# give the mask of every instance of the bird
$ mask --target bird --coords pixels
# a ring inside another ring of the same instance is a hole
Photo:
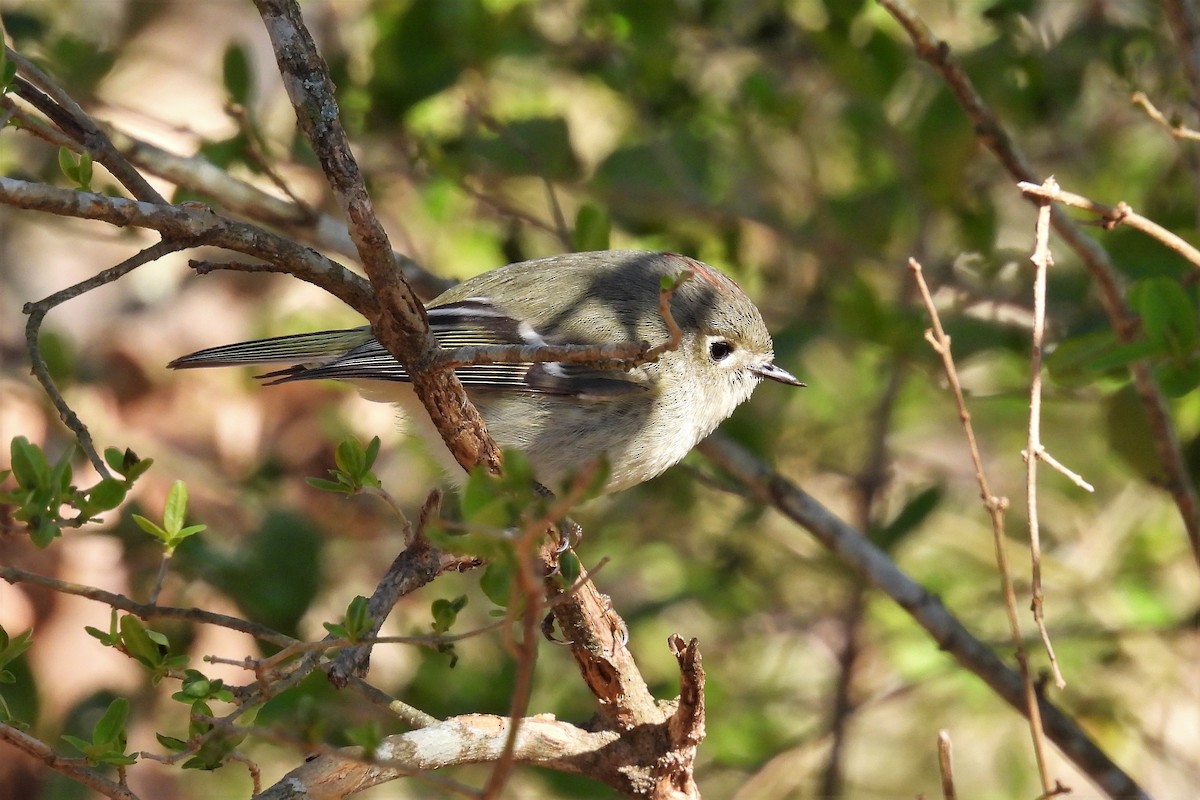
[[[759,310],[735,282],[711,265],[676,253],[633,250],[607,250],[564,254],[510,264],[463,281],[432,300],[426,307],[430,330],[442,348],[500,345],[591,345],[630,342],[661,346],[672,336],[658,303],[663,282],[688,276],[671,290],[669,311],[682,334],[677,347],[664,351],[656,360],[625,367],[608,364],[555,362],[474,364],[454,370],[498,445],[523,451],[539,483],[555,487],[603,454],[610,469],[601,493],[617,492],[654,478],[679,461],[747,399],[763,379],[794,386],[806,385],[774,362],[773,342]],[[273,384],[326,379],[353,382],[367,399],[396,404],[453,475],[463,476],[412,389],[405,368],[363,327],[274,337],[211,347],[172,360],[172,369],[226,366],[288,364],[284,368],[258,376]]]

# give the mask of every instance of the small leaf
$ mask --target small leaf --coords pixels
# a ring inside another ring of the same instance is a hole
[[[145,532],[164,542],[168,541],[170,536],[165,530],[156,523],[138,514],[132,514],[133,521]]]
[[[377,720],[372,720],[364,725],[347,728],[345,734],[349,742],[362,748],[364,757],[370,759],[374,757],[376,751],[383,739],[382,733]]]
[[[0,667],[4,667],[17,658],[31,646],[32,629],[28,629],[14,637],[10,638],[5,630],[0,626]]]
[[[433,618],[432,627],[435,632],[444,633],[450,630],[456,621],[458,614],[467,603],[467,597],[463,595],[450,601],[441,597],[432,603],[431,610]]]
[[[4,49],[0,48],[0,95],[8,92],[15,80],[17,72],[17,65],[15,61],[8,61],[4,55],[3,50]]]
[[[1138,282],[1130,291],[1130,300],[1140,315],[1144,332],[1149,340],[1167,348],[1172,355],[1179,356],[1186,355],[1197,347],[1197,310],[1187,294],[1177,281],[1167,278],[1152,278]]]
[[[1162,364],[1154,372],[1164,394],[1172,398],[1180,398],[1188,394],[1200,386],[1200,362],[1190,360],[1172,361]]]
[[[364,471],[370,471],[375,463],[381,448],[381,439],[376,435],[368,445],[365,456]]]
[[[123,750],[125,739],[124,727],[129,713],[129,701],[121,696],[112,701],[105,712],[95,726],[93,732],[93,743],[120,743],[120,750]]]
[[[372,624],[368,599],[362,596],[357,596],[348,604],[345,620],[346,627],[350,634],[352,639],[357,640],[366,634],[371,630]]]
[[[222,71],[223,84],[231,100],[241,105],[246,105],[249,99],[252,77],[250,64],[245,48],[237,44],[228,46],[223,54]]]
[[[39,548],[45,548],[56,538],[61,535],[61,527],[48,519],[41,519],[31,533],[31,540],[33,544]]]
[[[113,478],[105,478],[88,491],[88,508],[97,511],[105,511],[115,509],[124,501],[127,490],[124,482]]]
[[[17,436],[10,442],[10,456],[13,475],[20,486],[30,489],[45,486],[49,481],[50,470],[48,462],[40,448],[30,442],[23,436]]]
[[[909,500],[891,522],[882,528],[871,531],[870,539],[886,552],[891,552],[895,547],[920,526],[937,507],[944,495],[941,486],[933,486],[920,492]]]
[[[605,208],[589,203],[582,205],[576,215],[573,246],[577,252],[599,251],[609,249],[610,243],[611,219]]]
[[[79,170],[73,154],[68,148],[60,147],[58,151],[58,163],[61,171],[72,183],[79,184]]]
[[[187,749],[188,743],[178,738],[166,736],[162,734],[156,733],[156,738],[160,744],[166,749],[173,752],[181,752]]]
[[[162,664],[167,644],[165,637],[161,634],[146,628],[137,618],[129,615],[120,618],[120,639],[121,643],[128,654],[149,668],[156,669]]]
[[[581,573],[581,564],[577,556],[572,552],[568,550],[560,554],[559,559],[559,564],[560,572],[564,585],[570,586],[577,582]]]
[[[335,451],[335,462],[340,469],[351,476],[361,475],[365,461],[365,455],[360,444],[357,440],[351,438],[340,442]]]
[[[92,748],[92,743],[79,737],[67,734],[63,734],[61,738],[65,741],[70,744],[82,753],[87,754]]]
[[[311,486],[319,490],[340,493],[352,493],[352,490],[344,484],[325,479],[309,477],[305,481]]]
[[[1085,363],[1085,368],[1094,372],[1101,372],[1120,367],[1124,367],[1135,361],[1152,356],[1165,354],[1164,347],[1161,343],[1144,340],[1140,340],[1125,344],[1115,345],[1102,354],[1096,356]]]
[[[123,474],[123,457],[121,451],[114,447],[109,447],[104,450],[103,455],[105,463],[115,472]]]
[[[494,561],[489,563],[480,580],[480,587],[484,594],[496,605],[505,609],[510,603],[515,571],[515,565]]]
[[[181,480],[176,480],[169,491],[167,498],[163,516],[163,529],[172,536],[176,535],[183,527],[185,519],[188,500],[188,493],[185,483]]]
[[[92,191],[91,183],[93,175],[93,160],[90,152],[85,151],[80,156],[78,170],[78,182],[81,189],[85,191]]]

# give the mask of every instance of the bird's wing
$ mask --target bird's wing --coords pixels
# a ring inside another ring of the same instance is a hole
[[[169,366],[177,368],[255,364],[291,363],[287,368],[259,375],[273,383],[323,379],[409,381],[407,370],[372,336],[368,328],[284,336],[211,348],[174,360]],[[456,368],[456,374],[465,386],[491,389],[604,399],[645,391],[649,386],[621,369],[598,369],[582,364],[545,362],[484,364]],[[544,345],[549,343],[538,331],[484,299],[472,298],[427,309],[431,330],[443,348],[507,345]]]

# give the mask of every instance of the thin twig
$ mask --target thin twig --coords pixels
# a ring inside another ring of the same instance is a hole
[[[953,775],[952,754],[952,746],[949,731],[941,730],[938,734],[937,741],[938,759],[944,800],[956,800],[956,793]]]
[[[1036,181],[1038,176],[1025,155],[1019,150],[978,92],[962,67],[952,56],[948,45],[938,39],[923,20],[905,0],[878,0],[880,4],[895,18],[909,36],[918,56],[936,69],[969,119],[977,139],[991,151],[1016,181]],[[1200,565],[1200,499],[1184,458],[1178,434],[1167,403],[1148,364],[1142,360],[1129,365],[1135,388],[1152,430],[1155,449],[1166,476],[1165,484],[1183,521],[1195,561]],[[1121,279],[1107,252],[1061,209],[1055,207],[1051,213],[1051,222],[1056,232],[1076,254],[1087,269],[1098,290],[1098,295],[1113,330],[1122,344],[1134,341],[1137,335],[1136,319],[1124,299]],[[1197,42],[1194,26],[1188,42]],[[1194,86],[1200,86],[1199,68],[1196,73],[1198,79]],[[1196,47],[1190,53],[1196,57]]]
[[[1035,453],[1038,458],[1043,461],[1049,466],[1062,474],[1080,488],[1090,493],[1095,493],[1095,487],[1087,481],[1080,475],[1067,467],[1060,462],[1042,447]],[[1028,458],[1028,451],[1022,450],[1022,458]]]
[[[479,109],[481,120],[486,127],[504,139],[524,156],[535,169],[543,184],[554,221],[553,231],[563,247],[569,249],[571,245],[571,235],[553,182],[549,177],[544,161],[536,149],[514,134],[512,130],[486,111]]]
[[[346,212],[350,232],[378,303],[367,316],[378,341],[405,366],[416,394],[457,462],[467,470],[481,463],[493,474],[501,469],[501,452],[453,370],[440,367],[435,361],[439,348],[430,330],[424,307],[396,263],[387,234],[376,216],[360,170],[341,122],[333,83],[295,0],[254,0],[271,42],[276,62],[297,117],[299,128],[311,145],[335,198]]]
[[[700,452],[745,486],[757,501],[770,505],[806,530],[848,569],[895,602],[948,654],[981,680],[1018,713],[1029,715],[1027,685],[1019,673],[962,624],[937,597],[911,578],[865,534],[844,521],[817,500],[736,443],[718,433],[698,444]],[[1051,742],[1108,796],[1125,800],[1148,800],[1149,794],[1089,737],[1081,725],[1048,699],[1037,696],[1044,729]],[[794,551],[792,533],[767,534]]]
[[[171,556],[164,552],[161,558],[151,590],[148,597],[148,601],[150,605],[156,605],[168,571]]]
[[[1187,127],[1179,122],[1168,120],[1164,114],[1158,109],[1144,92],[1138,91],[1131,96],[1132,103],[1140,106],[1151,119],[1160,125],[1176,138],[1184,140],[1200,141],[1200,132]]]
[[[131,791],[123,782],[116,782],[98,771],[87,766],[83,759],[73,759],[62,757],[42,741],[0,720],[0,740],[36,759],[51,769],[62,774],[112,800],[138,800],[138,796]]]
[[[1108,206],[1094,201],[1084,196],[1063,190],[1056,184],[1052,186],[1023,181],[1017,184],[1023,193],[1036,199],[1055,201],[1087,210],[1101,217],[1103,228],[1109,229],[1123,224],[1147,235],[1180,254],[1194,266],[1200,269],[1200,250],[1176,234],[1151,220],[1135,212],[1128,203],[1121,201],[1115,206]]]
[[[102,477],[109,478],[111,474],[96,448],[86,425],[71,408],[59,390],[40,351],[39,338],[43,321],[51,309],[98,287],[115,281],[137,268],[171,253],[193,246],[194,242],[184,239],[165,239],[144,249],[117,265],[105,270],[90,278],[35,302],[27,303],[23,310],[29,317],[26,327],[26,348],[31,364],[31,371],[58,411],[61,420],[74,434],[80,446],[93,466]]]
[[[1037,467],[1039,460],[1034,454],[1043,450],[1040,435],[1042,388],[1042,370],[1045,330],[1047,273],[1053,261],[1049,246],[1050,201],[1044,201],[1037,215],[1034,252],[1030,260],[1035,265],[1034,288],[1034,315],[1031,341],[1029,422],[1027,431],[1026,484],[1026,502],[1029,530],[1032,571],[1031,586],[1031,609],[1053,671],[1056,686],[1061,690],[1067,685],[1060,670],[1044,619],[1044,594],[1042,582],[1042,561],[1037,496]],[[1057,182],[1050,176],[1043,185],[1047,192],[1057,188]]]
[[[1024,688],[1026,709],[1036,761],[1044,790],[1049,791],[1051,784],[1045,754],[1045,744],[1037,693],[1029,668],[1019,624],[1015,592],[1008,564],[1004,531],[1004,513],[1008,505],[1007,499],[993,495],[990,488],[961,386],[950,348],[950,337],[945,333],[928,287],[924,279],[920,263],[910,257],[908,264],[934,328],[926,332],[926,338],[941,357],[946,375],[954,396],[974,467],[983,503],[991,520],[994,547],[1016,659]]]

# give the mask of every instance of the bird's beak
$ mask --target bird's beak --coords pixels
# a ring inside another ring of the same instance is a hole
[[[807,385],[800,381],[794,376],[785,370],[771,362],[769,362],[763,365],[751,367],[750,371],[762,378],[773,380],[782,383],[795,386],[804,387]]]

